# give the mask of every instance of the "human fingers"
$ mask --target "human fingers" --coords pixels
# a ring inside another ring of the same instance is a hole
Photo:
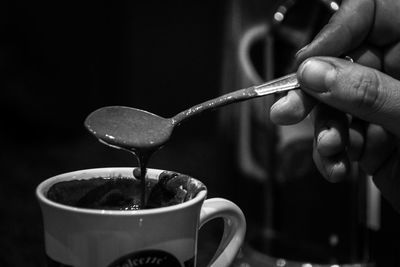
[[[392,43],[398,42],[400,39],[400,29],[398,26],[400,22],[399,18],[400,6],[400,2],[397,0],[375,0],[375,17],[373,27],[370,32],[368,38],[370,42],[376,45],[382,46],[386,46]]]
[[[346,149],[348,157],[350,161],[358,161],[364,148],[366,122],[356,118],[349,115],[348,117],[348,121],[350,124],[348,128],[348,144],[346,144],[346,148],[343,148],[343,142],[338,142],[344,138],[337,138],[337,141],[331,140],[329,141],[331,145],[336,144],[333,149]],[[382,55],[381,50],[371,45],[365,44],[352,51],[347,54],[353,61],[364,66],[366,66],[377,69],[381,69],[382,65],[381,61]],[[339,135],[331,133],[332,136],[343,136],[343,133]],[[334,151],[332,148],[328,151]],[[347,127],[346,129],[340,128],[347,131]],[[323,143],[321,146],[325,146]]]
[[[400,79],[400,43],[396,43],[386,48],[386,50],[384,54],[384,60],[383,69],[385,73],[391,76],[396,79]]]
[[[380,126],[375,124],[369,124],[365,131],[365,144],[362,152],[358,161],[359,161],[361,168],[368,174],[374,174],[380,167],[389,157],[393,152],[395,147],[395,139],[393,136]]]
[[[299,90],[291,91],[286,95],[276,101],[270,110],[271,119],[274,123],[284,125],[297,123],[305,118],[316,104],[316,100]],[[382,55],[381,50],[370,45],[364,45],[348,53],[348,55],[353,61],[364,66],[366,66],[377,69],[382,69],[382,64],[381,59]],[[396,64],[400,64],[396,61],[392,61]],[[398,62],[400,62],[399,58]]]
[[[310,112],[314,106],[317,101],[311,97],[300,90],[295,90],[293,91],[289,91],[286,95],[279,99],[271,106],[270,111],[270,120],[276,124],[287,125],[297,123],[304,119]]]
[[[345,114],[339,111],[324,104],[318,104],[313,112],[314,124],[314,135],[316,139],[316,143],[318,151],[322,156],[329,157],[340,153],[344,151],[346,147],[348,140],[348,125],[347,118]]]
[[[347,176],[350,171],[350,164],[348,159],[344,153],[340,153],[329,157],[322,156],[316,147],[317,145],[314,139],[313,159],[318,170],[328,181],[333,182],[337,182],[343,180]]]
[[[349,173],[350,169],[349,158],[351,161],[351,154],[353,154],[353,158],[359,162],[361,168],[368,174],[373,174],[379,170],[384,163],[393,153],[396,147],[394,137],[380,126],[373,124],[369,124],[366,128],[361,121],[357,120],[351,127],[354,132],[349,134],[349,143],[346,142],[346,129],[342,127],[345,125],[344,121],[340,122],[342,118],[337,117],[337,112],[333,116],[328,113],[324,116],[335,118],[335,120],[325,122],[332,124],[328,127],[316,124],[316,137],[314,145],[315,149],[314,154],[314,159],[318,168],[324,176],[330,181],[339,181]],[[357,138],[350,136],[356,132],[358,133]],[[346,151],[349,156],[346,156]]]
[[[400,82],[383,73],[376,70],[336,58],[320,57],[307,59],[298,69],[298,77],[302,89],[317,99],[329,105],[359,118],[382,126],[397,136],[400,137],[400,125],[398,121],[400,114]]]
[[[364,149],[366,129],[368,123],[355,117],[349,116],[349,123],[350,121],[348,137],[349,135],[349,141],[347,147],[347,154],[350,161],[358,161],[362,155]],[[361,65],[380,70],[382,67],[382,53],[381,49],[380,49],[368,44],[365,44],[352,51],[346,54],[354,61]]]
[[[365,44],[347,53],[346,56],[349,56],[352,60],[354,62],[361,65],[379,70],[383,69],[382,68],[383,55],[382,50],[382,49],[374,47],[374,46]]]
[[[341,56],[359,46],[366,40],[371,28],[373,27],[375,6],[374,0],[355,1],[353,0],[345,0],[342,3],[338,11],[334,14],[330,20],[318,34],[311,43],[299,51],[296,55],[296,62],[299,64],[307,58],[314,56]]]
[[[347,174],[349,170],[348,158],[346,152],[346,148],[348,141],[348,123],[347,116],[343,113],[338,111],[333,108],[321,103],[319,103],[313,111],[314,129],[314,150],[313,154],[314,160],[318,168],[326,179],[335,182],[344,178]]]

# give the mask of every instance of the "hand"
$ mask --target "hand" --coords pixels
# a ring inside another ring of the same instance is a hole
[[[396,79],[400,78],[400,19],[400,1],[392,0],[348,0],[343,2],[339,10],[310,44],[297,53],[296,60],[298,64],[302,63],[297,71],[302,90],[290,92],[271,107],[271,120],[279,124],[290,124],[298,122],[303,119],[312,111],[315,129],[314,161],[322,174],[328,179],[334,181],[339,180],[349,172],[349,161],[357,161],[366,173],[373,175],[376,184],[384,196],[400,211],[400,159],[398,151],[400,136],[400,82]],[[352,63],[345,60],[326,56],[343,56],[350,55],[357,63]],[[385,73],[377,70],[382,69]]]

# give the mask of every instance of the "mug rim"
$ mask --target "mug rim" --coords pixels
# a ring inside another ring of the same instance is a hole
[[[62,173],[48,178],[42,181],[36,188],[36,196],[40,203],[45,204],[54,208],[75,213],[98,215],[128,216],[137,215],[145,215],[158,214],[172,212],[186,208],[194,205],[197,203],[205,200],[207,195],[207,188],[198,192],[194,198],[179,204],[163,207],[147,209],[133,210],[117,210],[95,209],[76,207],[56,202],[47,198],[45,194],[50,187],[57,182],[62,181],[66,181],[76,179],[76,176],[85,172],[92,173],[103,173],[108,175],[114,173],[112,172],[118,173],[130,171],[132,174],[135,167],[103,167],[101,168],[91,168]],[[164,170],[151,168],[147,168],[148,173],[150,172],[152,176],[156,175],[157,176],[163,172],[169,170]],[[203,184],[204,183],[189,175],[189,177]]]

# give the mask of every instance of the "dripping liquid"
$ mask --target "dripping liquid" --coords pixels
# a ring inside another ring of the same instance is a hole
[[[147,171],[147,167],[150,157],[153,152],[154,151],[149,151],[137,150],[133,153],[136,157],[139,165],[140,171],[140,177],[139,177],[141,185],[141,196],[140,209],[146,207],[146,181],[145,179]],[[134,175],[135,177],[135,172]]]

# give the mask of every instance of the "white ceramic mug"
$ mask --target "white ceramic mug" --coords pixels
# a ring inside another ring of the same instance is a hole
[[[49,188],[56,182],[80,179],[89,179],[95,177],[133,177],[133,168],[100,168],[83,170],[67,173],[52,177],[44,181],[37,187],[36,192],[42,212],[44,225],[45,247],[49,266],[102,267],[124,267],[147,266],[189,267],[196,266],[197,244],[198,229],[209,220],[216,218],[224,218],[224,233],[216,253],[209,265],[219,267],[230,266],[242,244],[247,226],[241,209],[233,203],[225,199],[219,198],[206,199],[207,190],[202,190],[192,199],[180,204],[159,208],[129,211],[88,209],[69,206],[57,203],[48,199],[46,195]],[[147,179],[157,179],[163,170],[148,169]]]

